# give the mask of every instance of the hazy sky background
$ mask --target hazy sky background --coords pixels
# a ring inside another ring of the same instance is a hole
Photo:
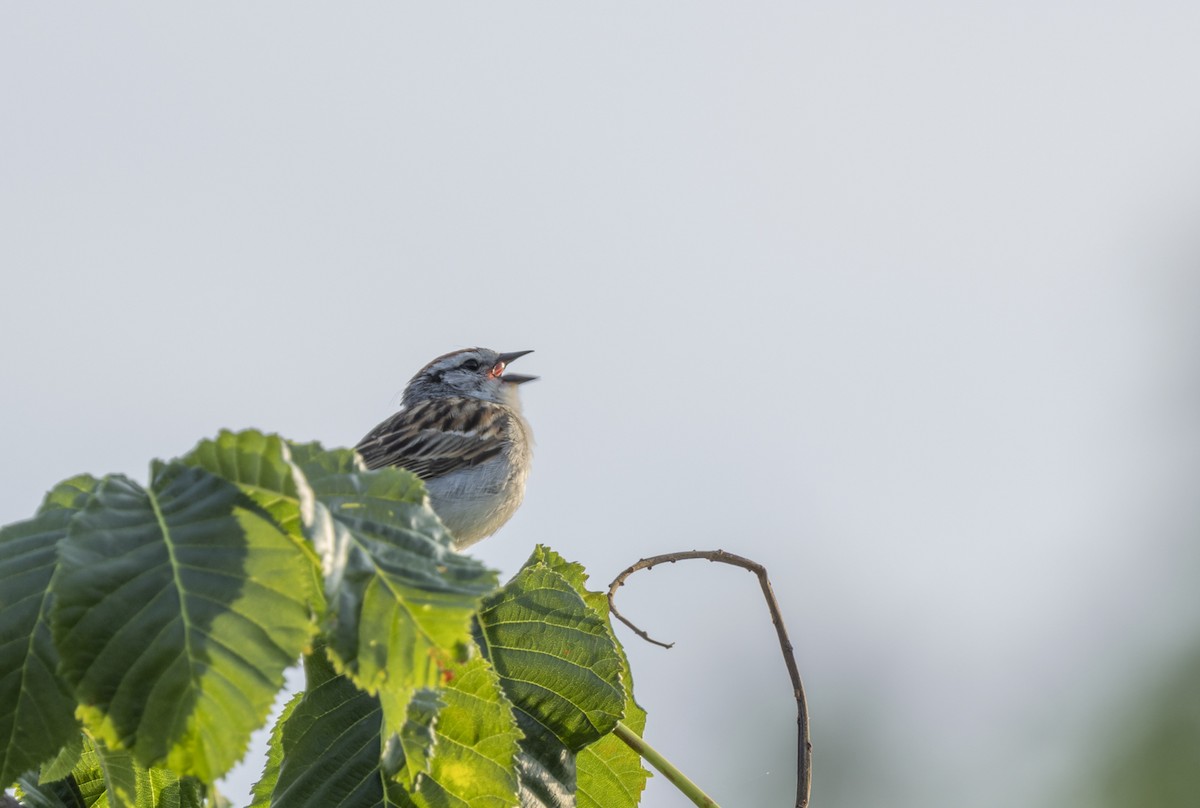
[[[1150,687],[1197,638],[1200,302],[1200,7],[1192,3],[964,3],[340,4],[323,8],[284,3],[169,5],[112,4],[4,4],[0,9],[0,391],[0,523],[28,517],[51,484],[76,472],[145,474],[150,458],[177,455],[221,428],[262,427],[295,439],[350,446],[394,409],[405,381],[431,357],[461,346],[537,350],[516,367],[543,379],[522,389],[538,445],[524,509],[476,553],[508,577],[540,541],[587,565],[598,588],[642,555],[718,546],[767,564],[786,614],[812,704],[816,806],[1052,806],[1105,743],[1126,694]],[[624,611],[677,648],[653,649],[625,632],[651,742],[730,808],[790,804],[794,721],[787,679],[753,577],[697,562],[635,576],[622,595]],[[240,805],[263,763],[257,748],[227,790]],[[685,801],[656,777],[643,804],[680,807]]]

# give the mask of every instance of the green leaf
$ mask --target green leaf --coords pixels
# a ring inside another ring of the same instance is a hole
[[[400,744],[394,744],[391,753],[400,758],[392,767],[418,769],[411,794],[391,777],[383,764],[382,739],[386,736],[380,702],[357,688],[348,678],[338,675],[323,654],[315,653],[305,659],[308,689],[280,722],[273,737],[271,758],[280,762],[275,774],[268,772],[255,788],[254,808],[298,808],[302,806],[403,806],[407,808],[503,808],[517,805],[517,782],[513,767],[518,735],[509,705],[500,688],[497,676],[480,657],[454,669],[449,683],[439,691],[421,690],[411,704],[403,736],[426,736],[414,746],[420,758],[406,761]]]
[[[358,456],[350,450],[325,451],[315,444],[292,446],[292,456],[310,484],[314,500],[303,507],[306,531],[322,558],[327,603],[326,626],[328,650],[337,667],[368,693],[380,697],[388,735],[399,731],[407,717],[407,706],[416,690],[438,686],[444,667],[462,654],[470,639],[470,621],[481,595],[495,588],[496,574],[474,559],[454,553],[449,535],[430,507],[422,483],[414,474],[398,469],[365,470]]]
[[[621,678],[622,659],[605,620],[584,600],[582,570],[556,563],[559,558],[536,554],[511,582],[484,600],[477,617],[476,640],[497,671],[506,694],[513,701],[518,725],[525,735],[520,763],[523,805],[573,805],[577,784],[575,753],[609,733],[622,717],[627,695]]]
[[[48,492],[39,509],[38,514],[60,509],[74,512],[82,509],[90,498],[101,481],[89,474],[81,474],[61,482]]]
[[[57,562],[57,543],[65,536],[69,522],[99,482],[92,477],[82,476],[61,483],[50,492],[36,518],[0,528],[0,788],[12,783],[17,775],[54,757],[62,747],[78,736],[79,726],[74,714],[76,702],[68,684],[58,676],[59,655],[53,643],[49,623],[51,579]]]
[[[80,714],[95,737],[112,749],[128,748],[142,767],[162,764],[210,783],[226,772],[244,751],[251,732],[261,724],[283,682],[283,672],[304,648],[311,632],[307,564],[293,542],[236,486],[200,468],[174,463],[155,467],[149,490],[121,476],[107,477],[70,526],[60,548],[59,568],[52,583],[54,638],[62,656],[62,674],[74,686]]]
[[[139,772],[130,752],[123,750],[113,750],[92,746],[103,778],[109,805],[116,807],[133,806],[137,804],[139,793]]]
[[[29,778],[21,778],[21,795],[25,804],[37,808],[82,808],[89,805],[98,808],[200,808],[203,804],[203,792],[196,781],[182,778],[168,769],[137,767],[129,753],[102,749],[85,739],[79,760],[67,776],[56,781],[36,782]]]
[[[577,783],[576,754],[566,747],[549,731],[524,712],[516,712],[517,722],[523,733],[520,752],[517,762],[522,808],[576,808]]]
[[[518,779],[514,768],[521,734],[516,725],[511,704],[503,694],[498,677],[486,660],[478,657],[453,671],[450,683],[435,695],[430,691],[421,691],[410,705],[410,723],[431,734],[433,742],[416,745],[422,753],[433,752],[429,758],[405,761],[415,771],[414,799],[421,808],[440,808],[452,806],[471,806],[475,808],[504,808],[518,805]]]
[[[188,465],[203,468],[235,484],[265,510],[293,540],[310,562],[313,579],[310,589],[314,597],[313,609],[318,615],[324,611],[324,599],[320,579],[321,560],[304,532],[301,516],[301,500],[312,498],[307,481],[293,462],[287,443],[277,435],[269,435],[252,429],[236,432],[222,430],[215,439],[203,440],[179,461]]]
[[[278,781],[279,773],[283,758],[282,734],[284,726],[292,713],[303,698],[304,693],[296,693],[285,706],[274,726],[268,743],[267,758],[263,773],[252,788],[252,802],[249,808],[269,808],[272,795]]]
[[[96,765],[93,776],[78,781],[73,773],[63,779],[49,782],[41,783],[29,772],[18,779],[17,793],[22,805],[32,808],[90,808],[94,806],[106,807],[108,802],[104,798],[104,783],[102,774]],[[91,764],[95,765],[95,757],[93,752]]]
[[[49,782],[65,778],[78,763],[83,752],[85,737],[81,732],[77,732],[71,741],[62,747],[53,759],[43,764],[39,773],[39,779],[43,782]]]
[[[349,679],[335,674],[321,653],[306,657],[305,663],[310,685],[282,725],[280,736],[282,758],[270,803],[273,808],[392,808],[416,808],[401,786],[386,775],[381,766],[382,711],[378,700],[358,688]]]
[[[441,710],[445,705],[437,690],[425,688],[415,692],[407,707],[407,719],[397,734],[390,735],[385,738],[382,756],[384,770],[390,773],[394,772],[397,779],[412,793],[418,777],[430,771],[436,736],[434,725]]]
[[[624,693],[620,676],[620,656],[603,620],[589,607],[564,576],[542,564],[522,569],[510,583],[485,599],[479,611],[480,645],[499,673],[505,691],[518,710],[526,713],[543,725],[569,750],[576,751],[610,732],[623,715]]]
[[[577,803],[578,808],[633,808],[637,806],[650,773],[643,767],[640,755],[611,733],[581,750],[576,757]],[[582,565],[567,561],[548,547],[537,546],[528,564],[544,564],[563,575],[582,597],[591,609],[604,620],[611,637],[612,633],[607,594],[586,589],[587,575]],[[621,677],[625,692],[624,723],[640,734],[645,730],[646,713],[636,702],[633,695],[631,670],[624,650],[613,636],[621,661]]]
[[[613,734],[609,734],[579,752],[576,759],[577,769],[577,808],[633,808],[639,804],[649,773],[641,764],[641,757],[626,744]]]
[[[304,539],[299,507],[300,495],[295,474],[285,442],[278,435],[267,435],[255,429],[238,432],[222,430],[215,439],[203,440],[190,452],[179,460],[185,464],[203,468],[237,485],[274,518],[287,533],[298,539]]]

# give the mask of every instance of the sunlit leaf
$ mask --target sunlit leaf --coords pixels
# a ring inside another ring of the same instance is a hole
[[[38,514],[42,514],[59,509],[74,512],[82,509],[90,498],[101,481],[90,474],[82,474],[62,481],[47,493],[39,509]]]
[[[416,745],[424,753],[432,753],[421,761],[406,761],[419,772],[414,777],[414,801],[423,808],[440,808],[444,806],[471,806],[475,808],[504,808],[518,805],[518,780],[514,767],[519,749],[518,741],[521,736],[513,716],[511,704],[503,694],[498,677],[486,660],[477,657],[454,671],[450,682],[434,696],[428,691],[420,691],[427,699],[416,698],[410,706],[410,722],[431,733],[432,743]]]
[[[215,439],[201,440],[193,450],[179,460],[185,464],[201,467],[237,485],[269,513],[286,532],[299,539],[303,538],[299,507],[300,495],[294,469],[290,462],[286,443],[282,438],[251,429],[238,432],[222,430]]]
[[[130,749],[140,766],[165,765],[212,783],[240,758],[252,731],[262,723],[283,681],[283,672],[305,646],[311,631],[307,563],[293,541],[236,486],[202,469],[176,463],[156,466],[148,490],[121,476],[108,477],[72,521],[60,549],[59,567],[52,584],[55,600],[52,621],[64,677],[73,684],[83,718],[95,736],[112,749]]]
[[[91,751],[95,754],[100,771],[103,777],[106,796],[109,805],[116,807],[134,806],[138,803],[139,789],[139,768],[135,763],[131,753],[124,750],[111,750],[92,746]]]
[[[327,604],[326,631],[331,659],[360,687],[381,700],[388,735],[398,732],[406,719],[408,703],[418,689],[440,685],[442,668],[458,656],[470,640],[469,625],[480,595],[494,589],[496,576],[479,562],[453,551],[450,537],[430,507],[420,479],[400,469],[365,470],[358,456],[350,450],[325,451],[315,444],[292,446],[293,461],[302,469],[314,497],[303,509],[306,529],[323,562]]]

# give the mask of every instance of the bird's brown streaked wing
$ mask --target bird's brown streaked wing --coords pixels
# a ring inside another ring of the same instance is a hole
[[[499,454],[503,449],[510,416],[504,408],[476,400],[459,398],[445,398],[425,401],[397,413],[370,432],[356,447],[369,469],[393,466],[406,468],[424,479],[434,478],[481,463]]]

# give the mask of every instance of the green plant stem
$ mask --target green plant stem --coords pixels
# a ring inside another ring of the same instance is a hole
[[[618,722],[613,733],[647,761],[696,805],[705,808],[719,808],[717,803],[645,741],[635,732],[622,722]]]

